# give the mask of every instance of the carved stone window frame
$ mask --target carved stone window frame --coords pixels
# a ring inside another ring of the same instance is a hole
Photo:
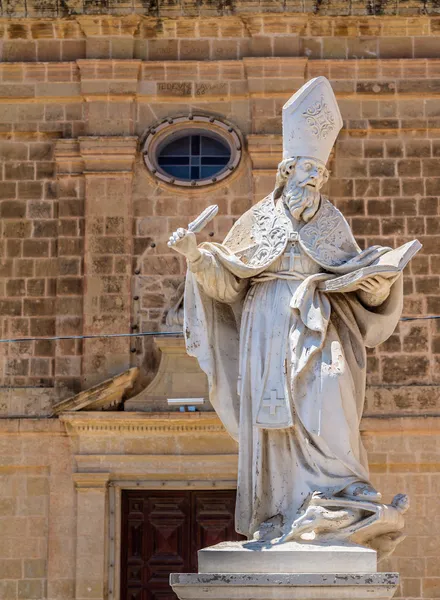
[[[165,183],[179,188],[199,188],[214,185],[224,180],[237,170],[242,157],[243,142],[239,131],[232,125],[213,116],[196,114],[184,116],[170,117],[155,126],[151,127],[147,132],[142,149],[143,158],[148,171],[156,178]],[[173,139],[179,137],[186,132],[209,136],[220,140],[230,148],[231,155],[227,165],[215,176],[197,180],[186,180],[175,178],[165,172],[159,165],[157,159],[163,146]]]

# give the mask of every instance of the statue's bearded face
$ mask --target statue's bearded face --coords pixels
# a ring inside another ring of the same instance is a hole
[[[285,185],[283,193],[284,200],[294,218],[298,220],[301,218],[307,222],[315,213],[319,205],[320,197],[319,191],[327,179],[327,171],[324,165],[319,161],[311,158],[303,157],[299,157]]]

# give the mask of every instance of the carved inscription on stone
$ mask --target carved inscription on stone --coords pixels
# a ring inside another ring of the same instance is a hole
[[[158,82],[157,86],[157,90],[160,95],[169,96],[192,96],[192,82]]]
[[[195,95],[199,97],[202,96],[209,96],[228,95],[228,86],[227,82],[211,83],[200,82],[195,84]]]

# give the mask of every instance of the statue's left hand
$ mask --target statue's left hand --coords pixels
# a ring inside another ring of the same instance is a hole
[[[358,285],[358,289],[381,297],[384,296],[386,297],[389,293],[389,291],[393,282],[393,279],[388,279],[378,275],[364,280]]]
[[[375,276],[364,280],[358,284],[357,292],[362,302],[367,305],[373,307],[378,306],[384,302],[388,298],[392,284],[394,283],[399,275],[388,279],[382,276]]]

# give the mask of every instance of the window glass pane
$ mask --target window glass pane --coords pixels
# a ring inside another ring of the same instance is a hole
[[[200,179],[200,168],[198,167],[192,167],[191,170],[191,179],[196,179],[194,180]]]
[[[190,167],[176,166],[170,166],[163,170],[168,174],[178,179],[188,180],[190,179],[189,168]]]
[[[171,156],[169,157],[160,157],[158,161],[159,166],[174,165],[189,165],[189,157],[183,157]]]
[[[201,136],[201,150],[202,156],[210,155],[217,156],[230,156],[230,152],[228,147],[216,139],[205,136]]]
[[[201,178],[205,178],[212,177],[219,173],[222,169],[216,166],[208,166],[206,167],[202,167],[201,170]]]
[[[195,135],[191,136],[191,152],[193,156],[196,155],[196,156],[200,155],[200,137],[202,137],[198,135]]]
[[[201,161],[202,165],[216,165],[220,167],[225,166],[228,162],[229,161],[229,157],[228,156],[222,157],[223,156],[219,156],[217,157],[202,157]]]
[[[160,153],[161,156],[178,156],[176,155],[184,156],[189,154],[189,137],[185,136],[186,137],[181,137],[175,140],[164,146]]]
[[[199,156],[191,156],[190,160],[190,164],[193,166],[200,166],[201,157]]]

